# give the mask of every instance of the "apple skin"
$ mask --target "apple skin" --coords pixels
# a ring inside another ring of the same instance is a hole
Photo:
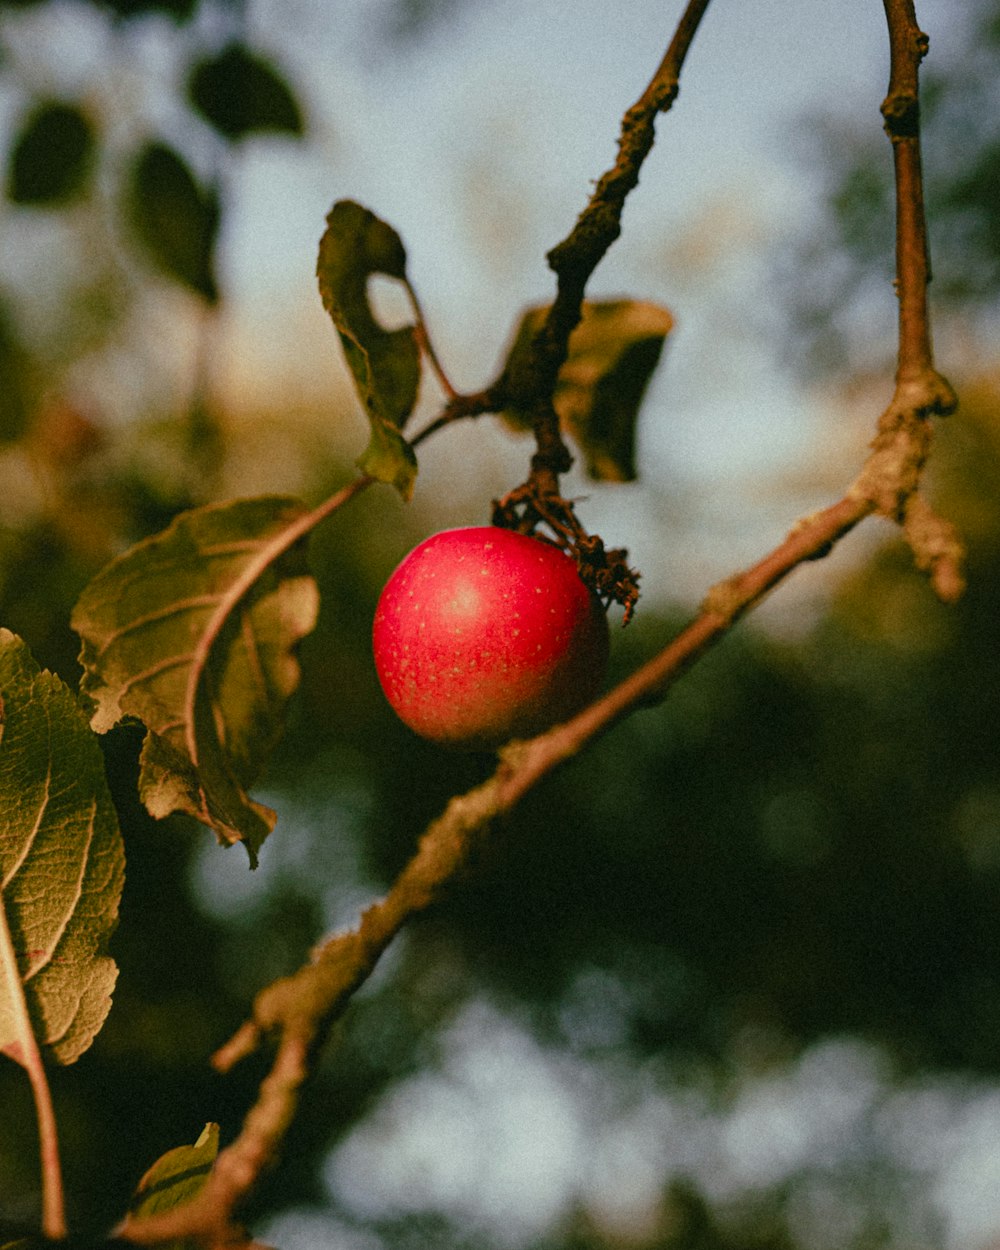
[[[450,529],[429,537],[406,556],[386,583],[376,610],[373,629],[374,662],[385,696],[400,718],[419,735],[441,744],[471,750],[491,750],[511,739],[532,736],[575,714],[595,698],[605,679],[609,650],[609,633],[605,609],[579,577],[574,561],[554,545],[497,526]]]

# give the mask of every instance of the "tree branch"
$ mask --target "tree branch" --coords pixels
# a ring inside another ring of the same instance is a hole
[[[960,595],[964,585],[962,572],[963,548],[956,531],[918,494],[920,478],[930,444],[929,416],[951,414],[958,402],[951,385],[934,367],[927,294],[931,273],[924,202],[920,142],[919,65],[928,48],[928,40],[917,24],[913,0],[883,0],[890,42],[890,80],[881,111],[893,151],[896,211],[896,287],[899,304],[899,335],[895,391],[891,403],[881,418],[870,461],[854,488],[873,499],[877,510],[902,524],[919,568],[928,572],[937,595],[950,602]]]
[[[573,461],[561,437],[552,399],[559,370],[567,358],[569,337],[581,318],[586,285],[598,264],[621,232],[621,218],[626,198],[639,182],[640,170],[654,143],[656,116],[670,109],[679,92],[679,75],[691,43],[711,0],[689,0],[663,60],[642,95],[623,117],[616,159],[612,167],[600,178],[589,201],[568,236],[548,253],[547,261],[557,278],[557,294],[537,335],[523,376],[526,384],[517,406],[531,414],[538,449],[532,461],[532,477],[541,494],[558,494],[558,477]]]
[[[167,1238],[193,1237],[209,1248],[247,1245],[233,1215],[275,1156],[296,1108],[312,1055],[374,969],[379,958],[406,922],[437,901],[472,855],[496,818],[509,811],[541,780],[633,712],[659,702],[682,675],[799,565],[825,556],[840,539],[878,508],[874,497],[854,486],[839,502],[798,522],[779,545],[748,569],[711,588],[697,617],[659,653],[577,717],[535,738],[506,746],[494,775],[468,793],[455,797],[419,839],[418,850],[386,896],[365,911],[357,929],[333,936],[316,949],[308,965],[262,989],[254,1002],[253,1015],[213,1057],[214,1066],[224,1072],[257,1049],[272,1032],[280,1037],[276,1061],[235,1142],[221,1153],[207,1185],[191,1203],[161,1216],[126,1221],[120,1235],[145,1245]],[[883,454],[873,451],[869,465]]]
[[[734,624],[801,563],[824,556],[837,541],[874,510],[872,501],[850,494],[836,504],[799,522],[780,545],[749,569],[717,585],[709,593],[699,615],[665,649],[577,717],[529,741],[511,743],[502,753],[494,776],[466,794],[454,798],[421,837],[416,854],[385,897],[366,910],[357,929],[333,936],[314,951],[311,963],[262,990],[254,1002],[253,1016],[214,1057],[214,1065],[224,1072],[255,1049],[274,1031],[281,1037],[276,1063],[236,1141],[219,1156],[218,1171],[192,1204],[165,1215],[125,1224],[122,1233],[133,1241],[149,1243],[167,1236],[219,1236],[235,1227],[232,1214],[272,1158],[296,1108],[309,1053],[319,1045],[404,923],[437,901],[475,851],[497,817],[511,810],[542,779],[632,712],[660,701],[671,687],[703,653],[727,634]],[[210,1238],[209,1246],[227,1244]]]
[[[896,281],[899,304],[899,347],[897,380],[901,383],[923,382],[928,388],[924,403],[935,405],[928,411],[950,411],[956,404],[949,388],[935,385],[926,291],[931,276],[922,182],[918,69],[928,47],[928,37],[918,28],[912,0],[884,0],[890,43],[890,78],[887,95],[881,107],[885,129],[893,148],[896,196]]]
[[[416,435],[410,441],[411,446],[415,448],[442,429],[458,421],[500,411],[506,401],[496,386],[469,394],[455,393],[449,398],[440,414],[432,420]]]

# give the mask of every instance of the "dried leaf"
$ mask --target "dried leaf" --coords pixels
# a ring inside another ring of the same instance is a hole
[[[571,335],[568,358],[560,371],[553,402],[563,429],[571,436],[584,455],[590,475],[597,480],[630,481],[635,479],[635,428],[641,401],[662,351],[664,339],[674,324],[670,312],[649,302],[625,300],[585,303],[583,319]],[[504,369],[517,393],[516,379],[547,313],[547,306],[530,309],[522,319]],[[531,430],[528,414],[512,408],[502,414],[512,428]]]
[[[401,431],[417,399],[420,374],[420,353],[413,325],[389,331],[377,323],[367,296],[368,279],[377,273],[405,281],[405,248],[395,230],[359,204],[341,200],[332,207],[320,245],[317,272],[322,300],[340,335],[355,384],[371,424],[371,443],[358,462],[362,471],[382,482],[393,484],[405,499],[411,494],[416,472],[416,457]]]
[[[4,704],[0,738],[0,932],[0,1049],[21,1064],[30,1062],[31,1038],[24,1033],[29,1026],[35,1042],[60,1063],[72,1063],[88,1048],[107,1017],[118,969],[105,951],[116,923],[124,876],[124,854],[115,811],[106,785],[102,754],[71,691],[51,673],[39,670],[22,639],[0,628],[0,695]]]
[[[313,629],[318,611],[318,590],[306,568],[303,543],[313,518],[298,501],[283,497],[263,497],[207,506],[180,514],[164,532],[142,542],[111,563],[84,589],[71,621],[82,640],[83,692],[94,701],[92,728],[104,733],[125,716],[136,716],[149,728],[141,757],[140,794],[155,818],[183,810],[213,828],[222,843],[244,842],[254,865],[257,851],[275,823],[275,812],[248,798],[247,789],[259,776],[282,730],[286,705],[299,683],[298,644]]]

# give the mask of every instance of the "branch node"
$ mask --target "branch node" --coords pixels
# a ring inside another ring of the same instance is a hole
[[[907,501],[916,491],[929,448],[931,433],[930,425],[916,417],[912,410],[900,411],[892,405],[879,421],[879,431],[871,445],[872,450],[863,468],[848,492],[851,497],[870,501],[875,512],[901,523]]]
[[[917,138],[919,134],[920,112],[919,99],[915,94],[899,91],[888,95],[882,103],[880,110],[883,117],[886,132],[892,141]]]
[[[739,574],[723,580],[711,586],[699,606],[699,613],[719,618],[728,625],[733,622],[745,607],[745,596],[742,585],[743,579]]]
[[[924,381],[926,392],[924,404],[920,411],[922,415],[928,415],[945,416],[950,415],[957,409],[959,401],[957,394],[946,378],[933,369]]]
[[[656,112],[667,112],[673,105],[679,95],[680,88],[679,79],[675,77],[670,79],[657,82],[650,94],[650,102]]]

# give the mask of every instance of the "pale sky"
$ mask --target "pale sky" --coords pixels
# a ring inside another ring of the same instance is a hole
[[[658,63],[684,5],[677,0],[471,0],[417,45],[390,54],[380,36],[387,0],[251,0],[249,40],[284,67],[310,115],[309,142],[266,137],[243,144],[230,173],[232,196],[222,243],[222,280],[228,298],[215,377],[229,404],[278,407],[304,392],[344,425],[337,439],[346,455],[360,451],[367,437],[357,404],[343,396],[338,342],[318,300],[313,268],[325,215],[336,198],[356,198],[399,229],[439,353],[458,387],[475,390],[493,379],[523,308],[550,299],[554,285],[543,254],[568,233],[594,182],[613,160],[621,113],[638,97]],[[837,396],[808,393],[775,362],[784,337],[767,260],[813,211],[817,188],[807,169],[802,115],[829,110],[877,133],[889,66],[880,0],[714,0],[693,43],[675,108],[659,121],[657,143],[626,206],[623,234],[593,277],[591,295],[649,299],[669,307],[677,322],[639,418],[640,485],[624,488],[569,481],[570,492],[589,496],[584,521],[614,545],[628,545],[649,597],[698,599],[712,581],[763,555],[801,514],[831,502],[856,472],[893,372],[887,352],[885,393],[847,414]],[[176,144],[196,163],[211,167],[209,135],[177,101],[190,46],[166,20],[129,24],[116,39],[92,10],[67,1],[17,17],[16,62],[37,90],[82,96],[105,117],[109,137],[124,153],[150,132]],[[528,449],[484,422],[437,439],[422,452],[417,502],[452,498],[447,523],[484,521],[489,501],[524,478]],[[35,317],[47,317],[40,267],[50,266],[55,231],[32,220],[32,233],[7,251],[0,268],[32,283]],[[184,379],[194,343],[169,324],[169,302],[161,294],[150,311],[145,352]],[[109,408],[134,406],[133,364],[123,358],[94,381],[93,390]],[[955,0],[920,0],[916,8],[934,53],[955,34]],[[796,585],[828,584],[825,568],[804,570]],[[251,489],[286,489],[285,482],[253,482]],[[205,28],[205,47],[225,34]],[[887,324],[895,319],[887,290]]]

